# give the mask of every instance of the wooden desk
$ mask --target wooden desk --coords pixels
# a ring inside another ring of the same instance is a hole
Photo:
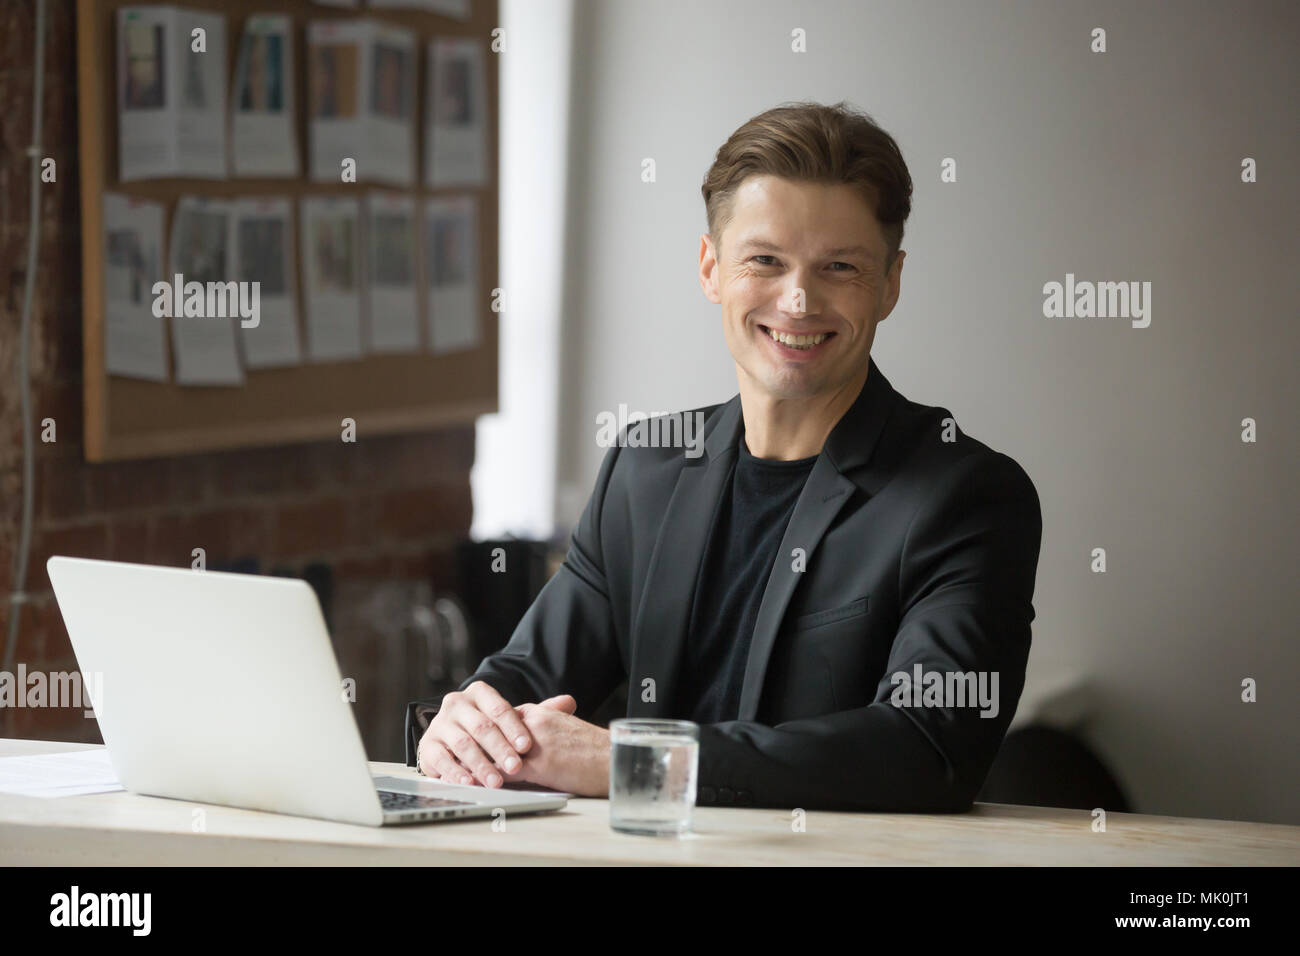
[[[1106,833],[1093,833],[1089,812],[981,803],[968,815],[806,813],[806,832],[793,831],[790,811],[712,807],[696,809],[694,835],[679,840],[621,835],[609,830],[607,801],[576,798],[560,813],[507,819],[505,832],[494,832],[490,818],[436,824],[373,828],[207,805],[205,833],[192,833],[192,803],[120,792],[48,799],[0,795],[0,865],[546,865],[948,865],[1294,865],[1300,862],[1300,827],[1119,813],[1108,814]],[[91,745],[0,739],[0,756],[89,749]],[[375,762],[374,772],[413,774],[403,765]]]

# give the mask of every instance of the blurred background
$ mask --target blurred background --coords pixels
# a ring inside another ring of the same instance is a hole
[[[1294,114],[1300,10],[1293,2],[868,2],[507,0],[473,14],[500,26],[504,49],[487,54],[491,170],[480,192],[496,223],[482,285],[503,290],[499,322],[484,339],[496,353],[496,409],[342,442],[335,436],[90,463],[85,454],[83,162],[115,169],[116,155],[90,155],[79,137],[78,16],[71,0],[46,3],[42,103],[35,98],[35,3],[0,0],[0,580],[14,580],[23,514],[20,324],[27,279],[33,109],[44,116],[41,155],[58,159],[58,180],[41,184],[28,359],[34,421],[57,420],[58,442],[35,442],[31,546],[13,660],[45,672],[76,667],[43,564],[52,553],[188,566],[195,541],[204,542],[208,568],[305,576],[321,594],[343,673],[357,680],[356,712],[371,759],[401,759],[404,703],[440,697],[503,641],[561,558],[604,453],[595,438],[601,412],[678,410],[728,400],[737,388],[717,317],[695,275],[705,212],[698,187],[719,145],[748,117],[786,100],[845,101],[868,112],[897,139],[916,183],[899,304],[877,335],[872,355],[897,389],[913,401],[950,408],[964,431],[1020,462],[1038,487],[1044,523],[1028,681],[1012,735],[981,799],[1300,824],[1300,729],[1296,476],[1297,135]],[[1076,280],[1151,283],[1150,320],[1044,318],[1043,285]],[[100,741],[95,725],[77,709],[21,708],[0,716],[4,736]],[[403,24],[428,15],[435,35],[446,14],[402,12]],[[7,590],[0,600],[6,627],[17,606]],[[490,571],[500,548],[510,573]]]

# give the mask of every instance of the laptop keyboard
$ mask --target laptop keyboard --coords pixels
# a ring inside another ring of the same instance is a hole
[[[382,809],[386,811],[393,810],[419,809],[464,806],[475,806],[472,802],[461,801],[416,794],[383,790],[378,790]]]

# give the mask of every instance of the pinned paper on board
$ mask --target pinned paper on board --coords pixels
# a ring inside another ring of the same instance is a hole
[[[245,366],[249,369],[280,367],[299,364],[302,360],[296,290],[292,204],[287,197],[240,198],[233,203],[235,255],[239,282],[257,290],[257,313],[254,321],[240,320],[238,335]]]
[[[159,203],[107,192],[103,194],[105,323],[104,332],[106,367],[109,374],[165,382],[168,376],[164,319],[155,315],[152,307],[154,282],[163,275],[163,238],[164,206]]]
[[[429,199],[426,204],[425,243],[429,348],[437,354],[475,348],[481,342],[478,284],[478,225],[475,199],[471,195]]]
[[[366,197],[366,229],[369,263],[366,279],[368,302],[368,342],[370,351],[380,353],[416,352],[420,350],[420,323],[417,294],[416,267],[416,238],[417,206],[413,197],[372,190]]]
[[[406,186],[415,185],[415,35],[408,30],[364,20],[348,21],[312,21],[308,26],[308,69],[311,171],[312,179],[319,182],[351,181]]]
[[[295,120],[292,22],[288,16],[253,16],[247,20],[241,37],[232,94],[232,153],[234,174],[241,176],[297,177],[300,173]]]
[[[183,8],[149,6],[120,8],[117,12],[117,92],[119,143],[119,179],[123,182],[150,178],[177,177],[226,178],[225,16]]]
[[[477,40],[465,38],[440,38],[429,42],[425,127],[425,175],[427,184],[433,187],[486,185],[490,179],[487,161],[487,99],[483,45]]]
[[[179,200],[172,225],[170,259],[170,283],[165,280],[155,287],[154,311],[170,315],[176,380],[181,385],[240,385],[245,380],[237,349],[235,329],[246,313],[251,321],[255,307],[252,290],[235,281],[230,233],[231,205],[226,201],[187,196]]]
[[[360,205],[357,199],[310,197],[301,201],[301,217],[304,233],[302,250],[304,293],[306,304],[308,357],[315,362],[360,358],[363,353],[360,236]]]

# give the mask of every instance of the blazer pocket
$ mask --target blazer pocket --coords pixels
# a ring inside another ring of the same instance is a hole
[[[805,614],[797,618],[794,623],[794,629],[800,631],[850,619],[865,614],[868,606],[868,597],[864,596],[850,603],[837,608]]]

